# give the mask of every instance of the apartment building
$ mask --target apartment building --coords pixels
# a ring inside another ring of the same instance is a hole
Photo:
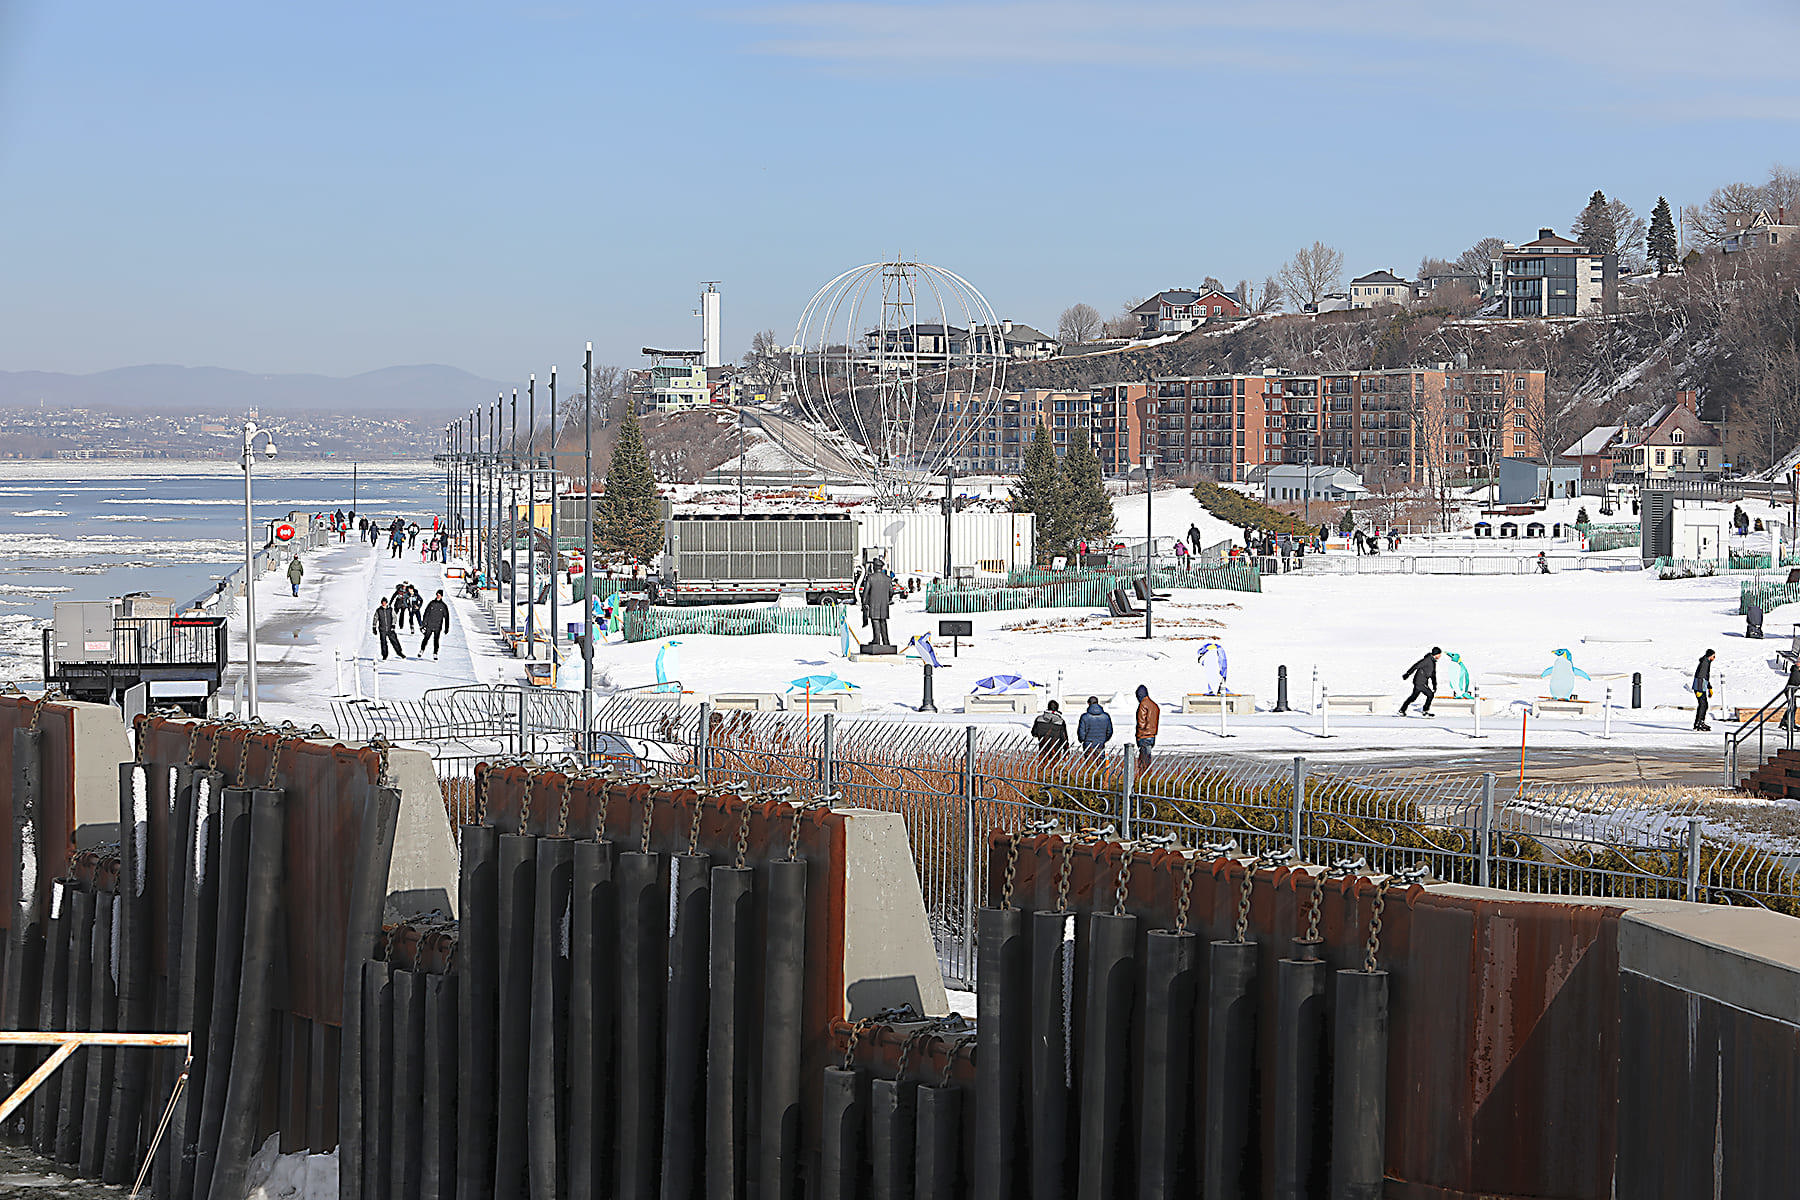
[[[1095,448],[1103,473],[1111,477],[1123,476],[1140,463],[1146,447],[1144,437],[1151,424],[1148,398],[1149,386],[1144,382],[1096,384],[1089,392],[1091,420]]]
[[[1596,254],[1581,244],[1556,235],[1552,228],[1540,228],[1538,238],[1522,245],[1504,244],[1500,257],[1492,260],[1495,291],[1504,301],[1504,317],[1548,317],[1598,314],[1607,310],[1617,278],[1617,256]]]
[[[1439,478],[1485,478],[1503,457],[1529,457],[1541,453],[1537,435],[1544,402],[1545,372],[1463,369],[1438,366],[1304,375],[1272,371],[1257,375],[1220,375],[1155,378],[1151,383],[1148,420],[1159,475],[1201,473],[1223,482],[1247,482],[1251,470],[1263,464],[1341,465],[1373,478],[1414,485]]]
[[[972,474],[1018,474],[1040,421],[1049,429],[1058,458],[1065,454],[1074,436],[1087,436],[1091,423],[1091,393],[1045,389],[1006,391],[990,406],[979,393],[947,392],[943,406],[944,418],[936,424],[941,433],[934,437],[934,445],[942,445],[948,436],[960,437],[951,461],[958,472]]]

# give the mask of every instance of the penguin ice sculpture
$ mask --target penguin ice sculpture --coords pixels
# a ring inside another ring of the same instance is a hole
[[[1228,667],[1226,652],[1221,642],[1207,642],[1198,648],[1199,680],[1207,696],[1226,695],[1226,688]]]
[[[676,691],[679,687],[678,674],[679,658],[677,648],[681,643],[677,640],[671,639],[660,648],[656,656],[655,663],[658,685],[654,690],[660,692]]]
[[[1466,665],[1458,653],[1453,652],[1446,655],[1453,665],[1449,678],[1451,689],[1451,695],[1456,698],[1472,698],[1470,674]]]
[[[1565,700],[1574,698],[1575,679],[1591,680],[1591,675],[1574,666],[1571,651],[1565,648],[1556,650],[1554,662],[1540,674],[1540,678],[1549,678],[1549,694],[1552,699]]]

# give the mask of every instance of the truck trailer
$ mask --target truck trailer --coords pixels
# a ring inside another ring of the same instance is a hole
[[[664,604],[709,605],[776,601],[784,595],[803,595],[809,604],[845,604],[853,601],[859,558],[859,525],[847,513],[799,513],[791,514],[672,514],[666,521],[663,566],[659,598]]]

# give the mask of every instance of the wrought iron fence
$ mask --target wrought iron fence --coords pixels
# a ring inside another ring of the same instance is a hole
[[[1302,861],[1327,864],[1359,859],[1381,873],[1424,862],[1438,879],[1526,892],[1616,898],[1682,898],[1771,908],[1800,915],[1800,873],[1790,863],[1800,832],[1756,827],[1765,806],[1742,805],[1743,813],[1691,789],[1621,791],[1546,787],[1503,789],[1494,778],[1373,766],[1321,769],[1313,763],[1187,752],[1158,753],[1146,766],[1129,746],[1099,755],[1042,754],[1034,741],[1012,729],[714,710],[619,698],[598,719],[615,754],[636,770],[703,777],[714,786],[791,790],[795,797],[898,812],[904,817],[946,979],[968,985],[975,975],[972,915],[985,893],[988,833],[1054,823],[1071,835],[1110,828],[1120,837],[1166,839],[1189,846],[1233,840],[1248,854],[1294,847]]]

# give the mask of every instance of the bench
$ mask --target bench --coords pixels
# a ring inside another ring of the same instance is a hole
[[[970,693],[965,698],[963,709],[965,714],[984,713],[1035,714],[1041,705],[1041,697],[1034,691],[1029,692],[997,694],[993,693]]]
[[[709,696],[691,691],[653,691],[645,689],[632,691],[626,694],[635,702],[677,705],[684,704],[699,704],[707,701]]]
[[[1533,717],[1591,718],[1600,715],[1602,704],[1600,700],[1585,700],[1577,699],[1563,700],[1547,698],[1539,698],[1533,702],[1532,713]]]
[[[809,710],[815,713],[824,712],[844,713],[861,710],[861,693],[853,692],[834,692],[812,695],[809,702],[802,696],[791,694],[788,698],[789,712],[798,709],[803,712]]]
[[[1473,716],[1479,704],[1479,711],[1482,716],[1490,716],[1496,714],[1500,708],[1499,701],[1492,696],[1483,696],[1476,698],[1469,698],[1449,696],[1436,696],[1433,701],[1433,714]]]
[[[1229,693],[1223,697],[1198,693],[1190,693],[1183,696],[1182,711],[1188,714],[1202,713],[1217,716],[1222,699],[1226,713],[1233,716],[1254,714],[1257,700],[1253,694]]]
[[[1329,712],[1374,715],[1392,709],[1397,709],[1397,703],[1391,695],[1375,695],[1329,694],[1327,698],[1327,708]]]
[[[776,693],[762,692],[735,692],[731,693],[714,693],[711,700],[714,708],[720,711],[780,711],[783,707],[782,697]]]
[[[527,684],[537,687],[556,687],[557,664],[551,660],[541,662],[528,662],[525,666],[525,676]]]

